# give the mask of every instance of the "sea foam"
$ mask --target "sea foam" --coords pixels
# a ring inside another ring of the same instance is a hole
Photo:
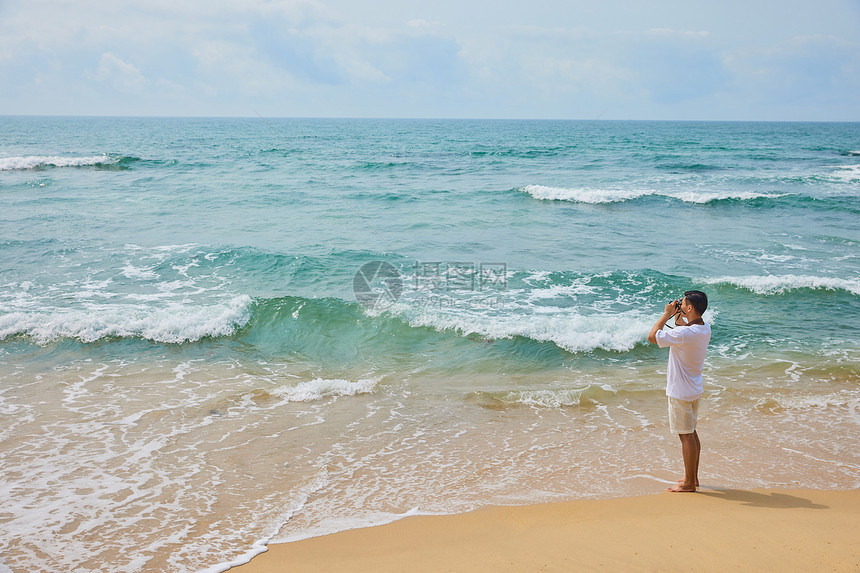
[[[580,404],[584,389],[538,389],[536,390],[517,390],[499,394],[493,397],[503,403],[512,404],[516,404],[539,408],[558,408],[562,407],[575,406]]]
[[[805,288],[813,289],[844,290],[856,295],[860,293],[860,280],[850,280],[831,277],[822,277],[802,275],[787,275],[775,276],[767,275],[765,276],[726,276],[700,279],[707,284],[730,284],[747,289],[758,294],[778,294],[793,290]]]
[[[539,200],[554,200],[594,204],[624,202],[646,196],[659,196],[676,199],[684,202],[700,204],[723,200],[748,200],[760,198],[778,198],[786,194],[733,191],[729,192],[705,191],[683,191],[679,192],[650,190],[624,189],[561,188],[538,185],[527,185],[520,190]]]
[[[860,181],[860,165],[847,165],[845,166],[837,166],[835,171],[829,174],[829,177],[835,179],[846,182]]]
[[[510,314],[496,315],[473,312],[449,312],[433,309],[413,309],[405,305],[395,309],[413,327],[430,327],[440,331],[454,331],[463,335],[477,334],[488,339],[508,339],[519,336],[542,342],[551,342],[572,353],[583,352],[599,349],[614,351],[629,351],[644,339],[654,319],[638,313],[622,313],[615,315],[584,315],[569,311],[561,311],[550,314]]]
[[[0,158],[0,171],[33,169],[39,167],[76,167],[109,164],[115,163],[115,160],[105,154],[98,156],[76,157],[50,156],[25,156]]]
[[[809,395],[773,395],[759,399],[756,404],[758,408],[766,411],[775,408],[791,410],[799,410],[815,408],[823,408],[848,406],[855,409],[860,403],[856,394],[850,393],[827,393],[829,394]]]
[[[521,189],[536,199],[547,200],[557,200],[595,204],[600,203],[609,203],[626,201],[643,196],[657,194],[657,191],[650,190],[591,189],[587,188],[563,188],[538,185],[527,185]]]
[[[194,306],[171,304],[164,308],[154,309],[133,305],[103,305],[97,310],[76,309],[72,310],[58,309],[51,312],[16,312],[0,315],[0,340],[17,335],[29,336],[41,345],[62,338],[74,338],[87,343],[108,337],[141,338],[157,342],[174,343],[193,342],[205,337],[228,336],[246,324],[250,318],[252,299],[246,295],[241,295],[219,304]]]
[[[275,389],[270,393],[285,398],[290,402],[308,402],[331,396],[353,396],[359,394],[372,393],[378,381],[373,379],[360,379],[355,382],[341,379],[326,379],[318,378],[307,382],[302,382],[295,386],[285,386]]]

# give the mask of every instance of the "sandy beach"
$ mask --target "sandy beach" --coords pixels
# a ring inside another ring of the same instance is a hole
[[[379,572],[412,571],[687,571],[859,571],[860,563],[857,526],[860,521],[860,490],[842,491],[724,489],[704,487],[696,494],[659,494],[622,499],[586,500],[515,507],[491,507],[459,515],[410,517],[382,526],[354,530],[290,543],[269,545],[268,551],[232,571],[239,573],[326,571]]]

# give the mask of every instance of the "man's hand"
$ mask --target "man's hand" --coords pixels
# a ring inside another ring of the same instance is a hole
[[[664,309],[664,313],[651,329],[648,335],[647,339],[650,343],[657,344],[656,333],[662,329],[665,325],[679,310],[676,306],[674,299],[666,305]]]
[[[664,313],[669,311],[671,307],[671,313],[675,318],[675,326],[687,326],[687,320],[685,314],[680,305],[676,305],[676,301],[673,301],[666,306]]]

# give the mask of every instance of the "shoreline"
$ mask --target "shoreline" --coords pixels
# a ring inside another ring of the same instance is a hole
[[[695,569],[703,571],[748,570],[810,570],[855,571],[860,569],[860,547],[856,542],[856,524],[860,522],[860,490],[730,489],[703,486],[696,495],[654,494],[634,497],[556,502],[519,506],[490,506],[466,513],[437,516],[408,516],[393,522],[285,543],[274,543],[247,563],[229,569],[238,573],[258,573],[347,570],[356,572],[417,571],[522,571],[603,570],[680,571]]]

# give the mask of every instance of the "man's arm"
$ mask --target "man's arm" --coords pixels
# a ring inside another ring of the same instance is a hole
[[[651,329],[648,335],[647,339],[650,343],[657,344],[657,340],[656,336],[658,331],[660,331],[676,312],[675,301],[672,301],[666,305],[663,315],[658,320]]]

